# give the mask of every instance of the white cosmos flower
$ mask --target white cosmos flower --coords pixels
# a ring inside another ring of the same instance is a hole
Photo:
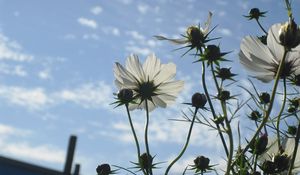
[[[279,36],[279,30],[283,24],[278,23],[271,26],[268,32],[267,41],[267,45],[263,44],[257,37],[253,36],[246,36],[242,41],[240,48],[239,58],[242,65],[253,74],[254,77],[264,82],[269,82],[274,79],[281,60],[282,60],[284,53],[284,46],[280,45]],[[296,48],[288,52],[286,56],[285,63],[281,76],[281,78],[288,77],[293,74],[298,75],[300,74],[300,44]]]
[[[146,107],[145,101],[147,101],[149,111],[152,111],[155,107],[159,106],[164,108],[168,105],[174,102],[179,92],[183,89],[184,83],[183,81],[175,81],[174,79],[176,72],[176,66],[174,63],[162,64],[158,58],[153,54],[149,55],[143,65],[140,62],[137,55],[131,54],[127,59],[125,67],[118,63],[115,64],[114,71],[115,79],[116,77],[115,83],[119,90],[124,89],[124,88],[133,90],[136,103],[132,104],[133,103],[129,104],[129,109],[133,110],[138,108],[141,109]]]
[[[267,147],[268,149],[266,152],[261,155],[260,154],[259,160],[262,165],[265,161],[270,161],[274,162],[276,156],[280,155],[282,156],[286,156],[287,159],[285,160],[290,161],[291,159],[293,154],[295,142],[295,139],[293,138],[285,138],[281,146],[283,148],[279,148],[278,143],[279,142],[275,139],[274,139],[269,142]],[[298,147],[297,153],[294,164],[294,167],[292,171],[292,174],[298,174],[296,173],[300,172],[300,148]],[[286,175],[288,169],[278,173],[281,175]],[[282,167],[284,163],[283,162],[279,162],[281,163],[281,165]],[[282,158],[281,161],[283,160]]]

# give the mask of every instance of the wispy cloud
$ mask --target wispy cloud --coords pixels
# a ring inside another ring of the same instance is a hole
[[[2,98],[6,100],[10,103],[16,105],[25,107],[31,110],[35,110],[39,109],[49,103],[51,103],[50,99],[48,97],[45,92],[43,88],[36,88],[28,89],[20,87],[14,86],[0,86],[0,98]]]
[[[90,12],[95,15],[99,15],[103,10],[104,9],[100,6],[95,6],[91,8]]]
[[[11,65],[4,63],[0,63],[0,73],[8,75],[14,75],[22,77],[28,76],[26,75],[28,74],[27,71],[25,71],[23,66],[21,65]]]
[[[94,29],[96,29],[98,26],[97,22],[95,20],[89,19],[83,17],[79,17],[81,18],[77,18],[79,19],[77,20],[80,25]]]
[[[31,55],[22,53],[22,48],[20,44],[18,42],[10,40],[9,38],[0,33],[0,60],[9,60],[21,62],[27,61],[26,62],[33,60],[34,57]]]
[[[137,7],[138,11],[142,14],[146,14],[148,12],[149,8],[150,7],[146,4],[141,4],[137,5]]]
[[[232,31],[230,29],[226,28],[220,28],[216,31],[219,31],[217,32],[224,36],[232,36]]]

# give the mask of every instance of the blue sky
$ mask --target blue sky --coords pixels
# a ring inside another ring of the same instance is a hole
[[[234,0],[230,1],[222,0],[214,0],[210,1],[198,0],[175,1],[167,0],[140,1],[128,0],[101,1],[91,0],[87,1],[81,0],[47,1],[31,0],[27,1],[5,0],[0,0],[0,154],[50,167],[62,170],[68,138],[72,133],[78,136],[78,141],[75,162],[82,165],[81,174],[96,174],[95,169],[98,164],[106,162],[130,167],[129,161],[135,161],[135,149],[123,107],[115,109],[109,104],[114,101],[112,93],[117,90],[114,85],[113,66],[116,61],[124,64],[127,56],[131,53],[137,53],[142,60],[149,54],[154,52],[164,63],[172,61],[177,64],[178,78],[186,81],[184,92],[180,94],[176,104],[165,110],[159,109],[152,113],[150,136],[151,148],[157,155],[157,161],[164,161],[169,160],[180,150],[185,138],[186,124],[170,122],[169,118],[179,118],[181,109],[187,108],[180,103],[189,101],[191,95],[196,91],[201,91],[199,75],[200,69],[200,64],[192,64],[193,56],[179,57],[184,51],[173,51],[177,46],[156,40],[152,37],[157,34],[175,38],[184,33],[186,28],[191,25],[203,24],[206,20],[209,11],[213,11],[213,25],[219,25],[211,35],[223,38],[214,42],[221,45],[221,51],[234,51],[226,57],[234,61],[225,65],[231,65],[233,71],[245,77],[244,69],[238,64],[237,52],[242,37],[249,34],[260,35],[261,33],[254,21],[248,21],[241,15],[246,15],[250,8],[257,7],[268,12],[267,17],[263,19],[262,24],[267,28],[274,23],[286,21],[286,16],[283,1],[267,0]],[[185,157],[174,168],[175,173],[184,163],[191,164],[195,156],[202,154],[216,158],[211,162],[221,164],[223,151],[215,133],[199,126],[195,130],[190,147]],[[141,112],[135,112],[133,117],[136,122],[137,127],[143,128],[143,118]],[[294,15],[299,24],[300,8],[300,1],[294,1]]]

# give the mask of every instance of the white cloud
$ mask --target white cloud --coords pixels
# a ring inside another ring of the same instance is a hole
[[[59,101],[68,102],[72,102],[84,107],[87,108],[108,107],[111,102],[112,98],[113,100],[112,94],[112,90],[111,86],[108,85],[103,82],[100,82],[96,83],[92,83],[84,84],[77,88],[67,89],[61,91],[54,94],[54,95]]]
[[[83,39],[89,40],[90,39],[94,40],[98,40],[101,38],[96,34],[84,34],[83,37]]]
[[[129,31],[125,33],[127,34],[133,38],[133,39],[138,40],[145,40],[145,37],[137,31]]]
[[[42,88],[38,88],[28,89],[20,87],[12,86],[0,86],[0,98],[2,98],[6,99],[9,103],[25,107],[31,110],[35,110],[39,109],[43,107],[47,104],[51,103],[51,101],[47,95]]]
[[[120,30],[116,27],[106,26],[108,27],[103,27],[102,30],[105,34],[110,34],[114,36],[120,36]]]
[[[230,29],[224,28],[219,28],[218,31],[219,33],[225,36],[232,36],[232,31]]]
[[[81,18],[78,18],[78,22],[80,25],[94,29],[96,29],[98,26],[97,22],[95,20],[89,19],[83,17],[79,17]]]
[[[149,6],[145,4],[139,4],[137,7],[138,11],[142,14],[146,14],[148,12],[149,8]]]
[[[46,80],[53,78],[51,76],[51,72],[49,68],[48,68],[44,70],[43,70],[38,73],[38,77],[41,79]]]
[[[27,72],[25,71],[23,66],[19,65],[14,66],[4,63],[0,63],[0,73],[6,74],[9,75],[14,75],[18,76],[23,77],[27,76]]]
[[[153,52],[148,48],[145,47],[145,48],[140,47],[131,45],[132,46],[126,46],[126,47],[125,49],[131,53],[134,53],[140,55],[146,56],[150,54],[151,53]]]
[[[91,11],[91,13],[95,15],[99,15],[103,10],[101,6],[94,6],[96,7],[92,7],[90,11]]]
[[[21,62],[27,61],[26,62],[33,60],[34,57],[32,55],[21,53],[22,48],[20,44],[15,41],[12,41],[7,37],[2,34],[0,34],[0,60],[9,60]]]
[[[58,148],[56,148],[50,145],[45,145],[33,146],[26,142],[15,142],[17,143],[12,143],[0,144],[0,149],[7,154],[14,156],[30,159],[52,163],[57,163],[61,164],[64,163],[65,159],[65,151]]]

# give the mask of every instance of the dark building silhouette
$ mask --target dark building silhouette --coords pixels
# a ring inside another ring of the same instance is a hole
[[[16,160],[5,157],[0,156],[0,175],[79,175],[80,165],[78,164],[77,163],[73,172],[71,172],[72,168],[73,160],[76,144],[77,137],[75,136],[71,136],[69,140],[69,142],[66,159],[65,166],[63,171],[54,170],[49,168],[44,167]]]

